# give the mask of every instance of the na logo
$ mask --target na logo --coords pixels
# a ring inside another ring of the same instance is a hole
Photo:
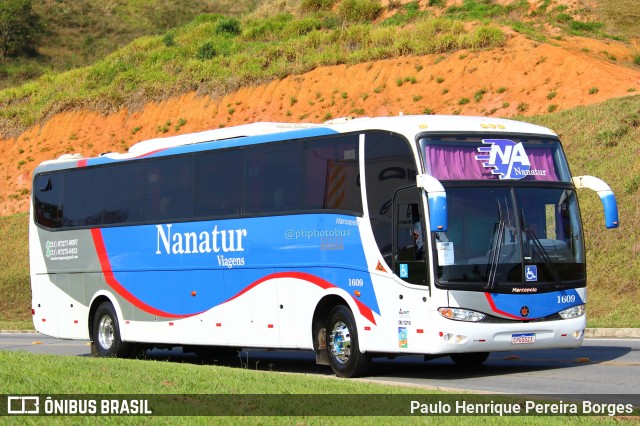
[[[475,156],[476,160],[483,161],[482,166],[486,168],[490,168],[493,175],[497,175],[501,179],[521,179],[530,174],[531,164],[522,144],[505,139],[482,139],[483,144],[488,144],[492,146],[488,147],[477,147],[479,154]]]

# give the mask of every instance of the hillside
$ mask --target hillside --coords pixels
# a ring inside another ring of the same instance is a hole
[[[461,50],[454,53],[404,57],[357,64],[320,67],[303,74],[290,76],[265,84],[246,87],[222,97],[202,96],[192,92],[157,103],[150,103],[133,112],[125,108],[108,115],[81,109],[60,113],[29,129],[16,138],[0,140],[0,175],[5,177],[0,180],[0,216],[25,211],[28,207],[31,172],[39,162],[76,151],[88,157],[109,151],[125,151],[133,144],[141,140],[246,123],[255,121],[318,122],[341,116],[371,116],[403,114],[465,114],[506,117],[547,113],[640,93],[640,68],[623,65],[633,57],[633,48],[620,42],[571,36],[552,44],[535,42],[515,33],[510,33],[504,47],[483,51]],[[618,61],[612,62],[606,55],[614,55]]]
[[[250,8],[251,0],[217,0],[213,2],[205,0],[182,0],[178,9],[174,1],[162,0],[111,0],[104,2],[97,2],[93,0],[41,0],[32,2],[32,10],[39,18],[40,28],[35,45],[29,49],[28,55],[15,56],[9,61],[4,61],[0,57],[0,89],[21,84],[34,79],[47,72],[58,72],[89,65],[117,49],[142,36],[162,33],[176,26],[183,25],[201,13],[225,13],[229,15],[239,15],[247,12]]]

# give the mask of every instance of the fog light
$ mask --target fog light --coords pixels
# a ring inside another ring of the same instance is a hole
[[[581,339],[584,335],[584,328],[583,330],[579,330],[574,332],[573,335],[574,338],[577,339]]]

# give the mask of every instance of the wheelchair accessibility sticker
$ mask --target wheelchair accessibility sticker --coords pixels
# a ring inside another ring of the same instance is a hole
[[[525,265],[525,277],[527,282],[531,282],[536,281],[538,280],[537,267],[536,265]]]
[[[400,278],[408,278],[409,273],[408,268],[408,264],[400,264],[400,269],[399,274]]]

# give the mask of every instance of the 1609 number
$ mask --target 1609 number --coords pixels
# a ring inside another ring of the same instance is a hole
[[[364,280],[362,279],[357,279],[351,278],[348,280],[350,288],[351,287],[360,287],[364,286]]]
[[[561,296],[557,296],[557,303],[561,304],[562,303],[572,303],[576,301],[576,296],[574,295],[563,295]]]

